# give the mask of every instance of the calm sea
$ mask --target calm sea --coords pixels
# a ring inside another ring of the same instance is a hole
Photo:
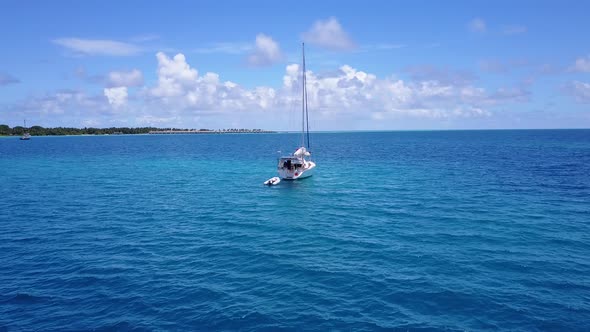
[[[276,174],[277,150],[291,152],[297,146],[295,134],[253,134],[162,136],[34,137],[31,141],[0,138],[0,331],[161,330],[298,330],[496,331],[590,331],[590,130],[536,130],[532,131],[464,131],[313,133],[311,149],[319,166],[314,177],[267,188],[261,183]]]

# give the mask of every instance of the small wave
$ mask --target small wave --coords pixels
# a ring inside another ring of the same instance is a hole
[[[48,300],[49,298],[50,297],[35,296],[30,294],[24,293],[16,293],[15,295],[1,296],[0,297],[0,303],[13,304],[29,304],[40,303]]]

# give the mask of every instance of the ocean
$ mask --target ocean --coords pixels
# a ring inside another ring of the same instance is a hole
[[[150,331],[155,330],[254,331],[590,331],[590,130],[504,130],[500,131],[423,131],[312,133],[311,146],[317,173],[307,179],[266,187],[261,184],[276,173],[278,151],[291,152],[297,147],[297,134],[162,135],[57,137],[34,137],[29,141],[0,137],[0,331]]]

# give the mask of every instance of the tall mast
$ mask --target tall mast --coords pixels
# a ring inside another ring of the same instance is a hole
[[[306,75],[305,70],[306,72],[305,63],[305,56],[304,43],[302,43],[302,143],[301,147],[305,146],[305,126],[306,104]]]
[[[308,100],[306,82],[306,75],[304,75],[304,95],[305,119],[307,135],[307,148],[309,151],[310,147],[309,126],[308,113]],[[305,70],[305,55],[303,58],[304,68],[304,72]]]

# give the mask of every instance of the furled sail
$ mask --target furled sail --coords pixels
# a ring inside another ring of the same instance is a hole
[[[299,157],[306,156],[310,156],[310,154],[305,147],[301,147],[293,153],[293,155]]]

